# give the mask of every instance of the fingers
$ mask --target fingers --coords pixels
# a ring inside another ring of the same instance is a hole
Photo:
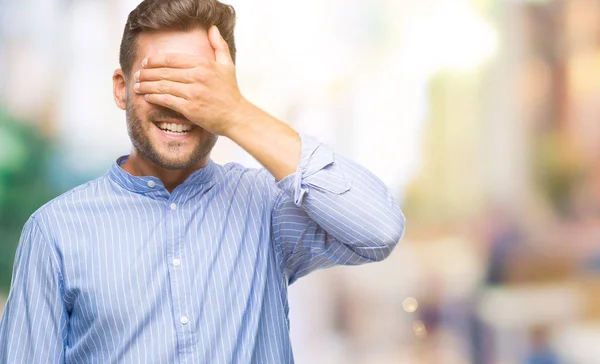
[[[168,94],[146,94],[144,96],[146,101],[150,103],[168,108],[178,112],[183,115],[185,113],[186,107],[188,102],[185,99]]]
[[[141,82],[154,81],[170,81],[182,83],[193,83],[195,80],[194,74],[191,69],[163,68],[153,68],[151,69],[142,69],[138,71],[134,74],[134,79],[137,83]]]
[[[232,65],[233,63],[232,56],[231,58],[229,47],[227,43],[223,38],[220,33],[217,27],[213,25],[209,30],[209,39],[211,44],[215,51],[215,59],[217,63],[228,65]]]
[[[174,68],[178,69],[193,68],[201,65],[205,65],[209,60],[205,58],[188,54],[172,53],[167,53],[163,54],[158,54],[145,58],[142,62],[142,67],[146,69],[159,68]]]
[[[189,99],[191,91],[189,85],[182,83],[175,82],[162,80],[163,81],[151,81],[136,83],[134,86],[134,91],[139,94],[169,94],[181,98],[185,99]]]

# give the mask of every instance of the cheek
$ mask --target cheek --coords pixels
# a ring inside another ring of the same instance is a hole
[[[149,120],[149,116],[150,114],[153,110],[154,109],[152,105],[146,102],[143,97],[139,98],[141,97],[134,96],[132,100],[131,101],[136,113],[138,119],[145,121]]]
[[[145,100],[143,94],[139,94],[132,90],[134,89],[130,88],[128,92],[128,96],[130,100],[138,106],[142,104],[148,104]]]

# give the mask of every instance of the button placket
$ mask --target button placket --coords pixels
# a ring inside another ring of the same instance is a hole
[[[177,235],[178,228],[170,230],[171,234],[175,233],[176,235],[169,236],[170,243],[171,247],[170,252],[170,265],[172,284],[175,289],[173,292],[173,301],[175,308],[175,319],[179,326],[178,333],[178,339],[185,345],[189,345],[190,341],[189,331],[191,322],[185,311],[186,303],[187,299],[184,281],[185,277],[181,275],[182,260],[180,258],[180,241],[181,237]],[[175,201],[174,196],[169,196],[171,197],[167,203],[168,214],[167,218],[170,224],[177,224],[179,220],[178,217],[179,204]]]
[[[186,256],[182,256],[182,254],[187,254],[182,247],[186,234],[186,224],[185,217],[188,212],[184,205],[186,200],[181,198],[178,189],[168,196],[164,209],[168,227],[167,243],[168,245],[167,268],[169,272],[169,277],[171,281],[171,288],[173,308],[172,315],[172,321],[175,325],[178,345],[185,350],[189,350],[193,347],[196,329],[195,326],[195,312],[190,304],[191,300],[188,280],[189,275],[185,271],[189,267],[184,264],[194,260]]]

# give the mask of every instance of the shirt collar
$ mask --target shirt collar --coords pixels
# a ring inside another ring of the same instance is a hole
[[[140,193],[145,193],[160,190],[164,190],[164,186],[162,182],[159,178],[152,176],[133,176],[122,168],[122,165],[129,159],[129,155],[121,156],[114,162],[109,171],[109,178],[122,187],[133,192]],[[205,167],[199,169],[194,172],[183,182],[181,186],[190,185],[202,185],[212,181],[215,174],[215,163],[210,159],[208,163]]]

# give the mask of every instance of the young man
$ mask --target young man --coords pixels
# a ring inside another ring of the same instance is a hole
[[[0,328],[0,362],[4,363],[293,363],[288,320],[287,285],[314,270],[339,264],[354,265],[384,260],[403,235],[405,219],[384,184],[364,168],[333,153],[328,147],[298,133],[247,101],[239,91],[235,76],[234,9],[214,0],[145,0],[129,15],[122,41],[119,68],[113,75],[115,103],[126,112],[128,130],[133,146],[131,155],[119,158],[106,175],[64,194],[35,212],[25,226],[17,253],[11,290]],[[265,168],[253,171],[233,163],[222,166],[214,164],[208,156],[219,134],[231,139],[255,157]]]

